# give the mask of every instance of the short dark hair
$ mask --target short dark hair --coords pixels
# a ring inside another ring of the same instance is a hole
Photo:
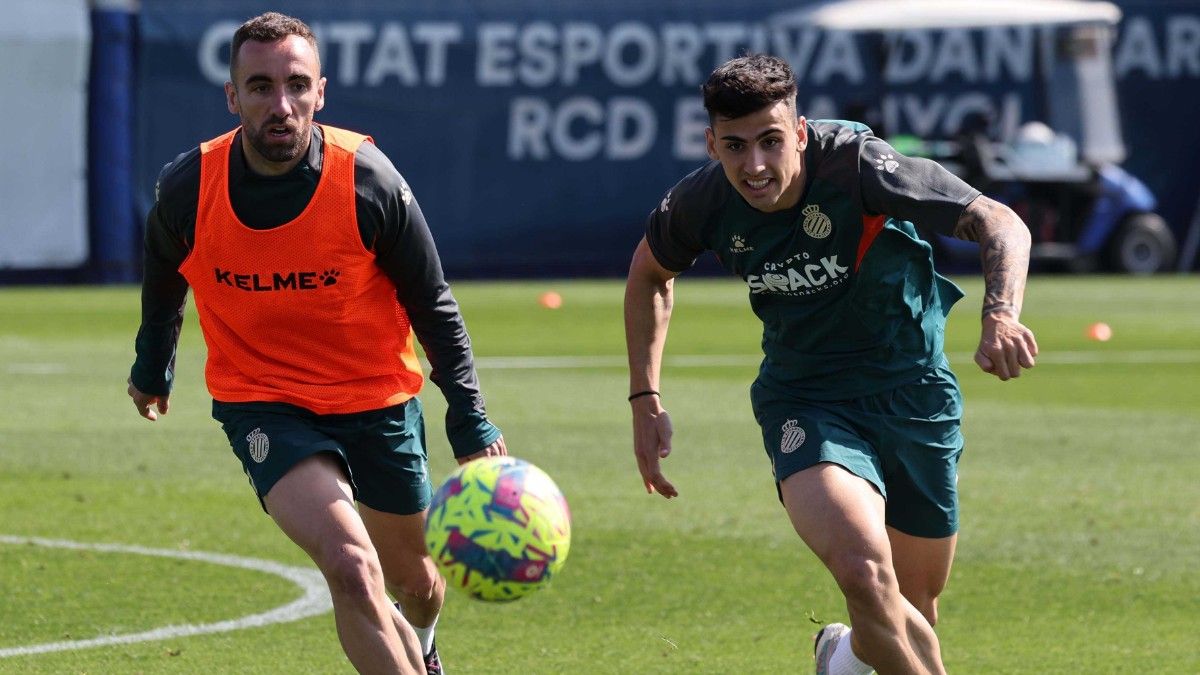
[[[275,12],[267,12],[248,20],[236,30],[231,43],[230,68],[230,79],[236,84],[234,73],[237,64],[240,47],[247,41],[271,43],[292,35],[298,36],[309,42],[317,56],[319,67],[320,57],[316,37],[308,25],[296,18]]]
[[[717,116],[728,119],[736,119],[786,100],[794,111],[797,84],[792,70],[786,61],[778,57],[762,54],[755,54],[738,57],[728,61],[716,68],[702,87],[704,105],[712,122]]]

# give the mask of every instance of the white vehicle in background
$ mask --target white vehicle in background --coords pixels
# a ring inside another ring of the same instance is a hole
[[[1013,207],[1028,223],[1033,237],[1033,264],[1085,271],[1098,269],[1141,274],[1170,270],[1177,251],[1175,237],[1163,218],[1156,213],[1157,200],[1145,184],[1121,168],[1127,152],[1122,138],[1110,51],[1121,11],[1109,2],[1070,0],[970,0],[832,0],[775,16],[773,20],[834,31],[880,34],[878,61],[884,73],[898,41],[889,39],[906,31],[981,30],[1018,26],[1037,26],[1033,85],[1037,93],[1040,120],[1023,123],[1017,132],[1003,137],[994,120],[968,117],[951,138],[922,138],[882,134],[902,153],[933,158],[985,193]],[[941,257],[978,261],[975,244],[938,236],[934,245]]]

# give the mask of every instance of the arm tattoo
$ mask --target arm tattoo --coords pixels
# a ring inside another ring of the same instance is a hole
[[[954,230],[954,237],[979,243],[985,288],[982,313],[985,316],[993,312],[1009,312],[1016,316],[1020,312],[1029,260],[1030,235],[1026,226],[1009,208],[987,197],[979,196],[966,207]]]

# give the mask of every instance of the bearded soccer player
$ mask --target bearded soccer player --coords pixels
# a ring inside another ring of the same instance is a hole
[[[1028,229],[1010,209],[982,195],[933,162],[903,156],[858,123],[807,120],[796,113],[796,81],[786,61],[758,54],[734,59],[715,69],[702,89],[711,124],[706,133],[709,162],[673,187],[649,218],[645,236],[634,253],[627,281],[625,311],[635,456],[646,489],[671,499],[679,493],[660,468],[671,451],[672,424],[659,393],[662,355],[673,303],[673,279],[705,251],[713,251],[724,268],[747,281],[751,308],[762,322],[764,359],[750,393],[779,496],[795,531],[828,569],[845,597],[852,627],[831,623],[818,634],[814,644],[817,673],[945,673],[936,636],[937,600],[949,577],[958,531],[957,464],[962,448],[960,391],[943,351],[944,319],[962,291],[934,271],[931,250],[914,225],[980,243],[985,286],[981,338],[974,359],[981,369],[1005,381],[1033,366],[1037,348],[1033,333],[1019,322],[1030,248]]]
[[[441,673],[433,634],[446,586],[424,548],[424,516],[431,499],[420,391],[424,375],[414,349],[414,334],[430,361],[432,378],[447,399],[446,431],[458,462],[507,453],[501,432],[486,418],[467,331],[442,269],[429,229],[407,183],[369,137],[312,121],[324,104],[324,85],[314,33],[302,21],[271,12],[243,23],[232,39],[230,74],[225,90],[229,111],[240,117],[240,127],[178,156],[160,175],[157,200],[147,222],[142,317],[128,391],[140,415],[152,421],[168,411],[176,346],[190,286],[208,350],[206,376],[214,411],[263,506],[282,531],[314,560],[329,584],[338,636],[351,663],[362,673]]]

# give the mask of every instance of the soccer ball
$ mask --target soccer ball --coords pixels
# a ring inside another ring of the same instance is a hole
[[[548,584],[562,567],[568,554],[570,539],[570,514],[565,498],[550,477],[529,462],[508,455],[477,459],[459,467],[436,492],[429,510],[425,528],[426,543],[431,556],[450,585],[463,589],[474,598],[489,601],[510,601],[519,599]]]

